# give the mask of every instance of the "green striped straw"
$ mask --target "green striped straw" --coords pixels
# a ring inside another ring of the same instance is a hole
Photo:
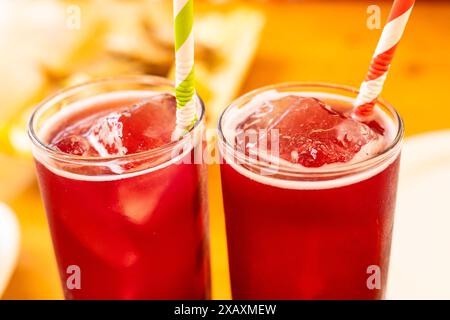
[[[192,128],[197,119],[197,114],[196,105],[194,99],[195,92],[194,81],[194,48],[193,25],[194,18],[193,15],[193,0],[173,0],[174,22],[175,48],[176,57],[175,62],[175,85],[177,105],[176,118],[176,128],[172,135],[172,140],[178,140]]]

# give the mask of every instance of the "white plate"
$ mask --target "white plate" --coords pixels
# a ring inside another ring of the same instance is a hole
[[[387,299],[450,299],[450,131],[439,131],[416,136],[406,140],[402,154],[402,160],[393,238],[391,260],[388,283],[387,294]]]
[[[17,260],[19,249],[19,225],[14,214],[7,206],[0,202],[0,297],[1,297],[12,274]]]

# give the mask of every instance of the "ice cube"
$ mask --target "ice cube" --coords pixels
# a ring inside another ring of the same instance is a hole
[[[267,129],[270,142],[271,129],[277,129],[279,137],[279,157],[292,163],[297,163],[307,167],[319,167],[327,164],[350,161],[361,149],[364,145],[382,138],[378,133],[365,124],[357,121],[315,98],[291,95],[275,100],[267,100],[262,103],[258,110],[237,126],[237,133],[251,129],[258,131],[262,129]],[[255,154],[255,150],[248,150],[257,146],[247,144],[247,154]],[[270,148],[270,144],[266,147]]]
[[[132,154],[150,150],[171,142],[171,135],[175,127],[176,121],[176,101],[174,96],[169,94],[156,95],[137,104],[131,108],[123,112],[119,120],[122,124],[122,134],[121,138],[124,146],[127,150],[127,154]]]
[[[157,148],[171,141],[171,134],[175,127],[176,103],[174,96],[164,93],[149,97],[133,105],[122,107],[108,113],[98,111],[89,117],[77,121],[57,134],[52,140],[51,145],[65,153],[83,156],[118,156],[137,153]]]
[[[58,150],[62,152],[79,156],[87,156],[90,154],[95,152],[95,150],[91,150],[91,147],[89,142],[85,137],[73,134],[69,134],[69,135],[61,137],[60,139],[56,141],[55,146]]]
[[[89,132],[87,137],[90,144],[98,153],[101,156],[119,156],[127,154],[127,148],[123,144],[122,140],[123,134],[123,125],[121,121],[122,114],[117,112],[112,112],[105,117],[100,119],[94,125]]]

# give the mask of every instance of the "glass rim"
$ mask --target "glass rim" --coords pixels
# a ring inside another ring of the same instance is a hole
[[[357,95],[360,91],[352,86],[325,83],[321,82],[285,82],[261,87],[251,91],[241,96],[235,100],[226,108],[222,112],[217,123],[219,142],[219,150],[221,150],[221,143],[226,149],[231,150],[231,156],[233,160],[237,158],[241,161],[237,165],[247,171],[251,171],[246,165],[270,171],[273,170],[278,175],[293,175],[298,178],[303,178],[307,179],[316,178],[323,178],[323,176],[338,177],[347,173],[357,173],[383,163],[397,154],[398,149],[401,145],[404,135],[404,123],[401,117],[395,108],[388,102],[384,99],[380,97],[376,100],[376,105],[385,107],[393,116],[397,126],[397,131],[394,138],[382,152],[373,155],[363,160],[351,163],[337,163],[337,165],[332,167],[306,168],[302,166],[291,166],[287,167],[279,165],[275,167],[263,161],[252,159],[244,154],[240,151],[235,151],[233,146],[225,137],[223,130],[223,124],[225,115],[230,109],[244,105],[253,97],[259,94],[270,90],[281,89],[285,90],[290,88],[297,89],[301,88],[338,90]],[[271,177],[277,180],[281,178]]]
[[[198,129],[205,116],[205,106],[203,100],[195,93],[196,104],[200,106],[201,113],[194,125],[187,134],[177,141],[172,141],[159,147],[149,150],[131,154],[124,155],[100,156],[83,156],[68,154],[52,148],[39,137],[35,129],[35,125],[37,120],[41,114],[59,102],[73,94],[79,93],[86,89],[108,84],[139,84],[152,86],[163,85],[169,86],[174,89],[174,82],[164,77],[148,75],[128,75],[124,76],[115,76],[99,78],[61,89],[48,96],[35,106],[28,121],[27,128],[27,132],[34,146],[51,158],[72,163],[86,164],[91,163],[99,165],[113,161],[124,161],[128,160],[133,161],[142,158],[147,158],[161,155],[167,152],[170,152],[179,146],[189,142],[191,138],[192,133]]]

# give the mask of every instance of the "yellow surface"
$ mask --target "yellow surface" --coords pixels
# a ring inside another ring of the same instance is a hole
[[[365,74],[372,53],[381,31],[366,29],[366,12],[368,1],[338,3],[334,1],[321,3],[302,2],[295,4],[260,4],[261,8],[267,13],[267,24],[259,51],[242,92],[272,83],[286,81],[319,81],[358,86]],[[408,135],[450,127],[450,79],[450,43],[447,38],[450,31],[450,4],[422,1],[417,4],[391,69],[383,95],[389,101],[400,111],[404,118]],[[18,214],[22,229],[22,245],[19,264],[4,298],[15,299],[49,299],[62,298],[45,217],[36,186],[34,185],[10,203]],[[230,298],[223,214],[221,200],[219,171],[216,165],[210,168],[210,196],[213,286],[213,298]],[[383,22],[387,16],[389,2],[382,5]]]

